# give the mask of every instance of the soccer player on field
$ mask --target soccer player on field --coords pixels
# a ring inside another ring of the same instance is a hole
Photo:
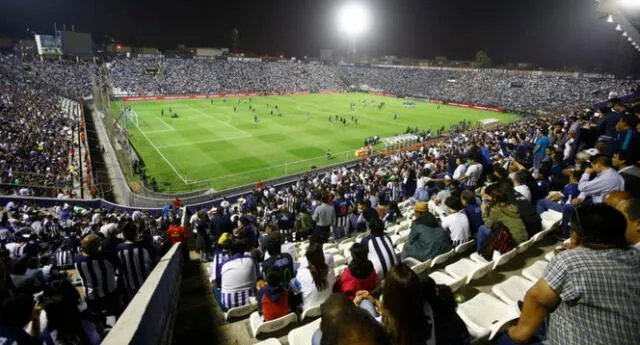
[[[164,116],[164,110],[162,107],[161,112],[161,116]]]
[[[326,154],[327,160],[331,160],[332,158],[332,156],[331,149],[327,149]]]
[[[254,122],[257,123],[258,121],[258,116],[256,115],[254,115]]]

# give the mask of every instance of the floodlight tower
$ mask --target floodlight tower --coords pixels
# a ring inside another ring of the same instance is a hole
[[[348,46],[347,55],[355,57],[357,50],[357,40],[369,27],[369,22],[370,20],[368,11],[362,4],[356,3],[350,3],[343,6],[338,13],[338,28],[342,34],[346,36],[348,40]]]

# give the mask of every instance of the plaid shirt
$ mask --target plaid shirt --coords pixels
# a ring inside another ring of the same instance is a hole
[[[585,248],[578,248],[560,253],[549,263],[542,276],[559,295],[563,301],[551,315],[548,333],[548,342],[553,345],[572,345],[597,344],[636,345],[640,343],[640,251],[630,248],[625,250],[617,249],[596,250]]]

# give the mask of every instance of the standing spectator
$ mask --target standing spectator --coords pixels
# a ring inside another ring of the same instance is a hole
[[[597,127],[597,131],[600,136],[598,139],[599,141],[603,141],[608,143],[615,139],[616,135],[616,126],[621,117],[624,112],[625,108],[619,97],[618,99],[616,96],[608,101],[608,105],[612,110],[601,119]]]
[[[452,249],[451,240],[448,234],[440,225],[437,220],[432,214],[428,212],[428,207],[426,203],[417,203],[414,208],[415,212],[415,218],[411,225],[408,241],[404,247],[402,257],[405,258],[411,257],[417,260],[422,261],[429,260]]]
[[[326,194],[322,196],[322,204],[316,208],[313,214],[313,220],[315,223],[315,231],[322,235],[325,240],[325,242],[328,241],[330,234],[330,227],[335,223],[336,219],[336,215],[335,210],[332,204],[330,204],[329,196],[330,195]]]
[[[96,315],[101,315],[103,311],[107,311],[111,315],[119,315],[120,311],[120,294],[117,289],[116,276],[116,271],[114,265],[100,250],[101,241],[100,237],[94,234],[89,234],[81,241],[82,249],[82,253],[74,258],[74,265],[83,282],[85,298],[89,309]]]
[[[139,235],[137,226],[129,222],[124,226],[123,231],[125,242],[117,246],[117,256],[120,263],[119,272],[119,279],[124,282],[126,293],[125,293],[127,300],[131,300],[140,288],[154,267],[154,263],[148,250],[138,244],[138,239]]]
[[[194,232],[197,233],[196,247],[200,254],[200,261],[205,262],[209,261],[209,254],[211,250],[211,236],[210,226],[208,221],[204,212],[197,212],[197,218],[194,224]]]
[[[517,343],[542,344],[538,336],[545,318],[549,315],[549,322],[546,331],[546,343],[553,345],[568,344],[609,344],[632,345],[640,343],[640,335],[637,331],[640,320],[640,251],[630,248],[625,238],[625,220],[622,214],[608,205],[586,205],[576,210],[571,228],[579,235],[580,241],[577,248],[560,252],[547,266],[541,279],[527,292],[522,309],[522,314],[517,325],[509,328],[508,334],[501,338],[499,344],[504,345]]]
[[[537,140],[533,149],[534,158],[533,161],[533,165],[536,172],[539,170],[543,161],[546,157],[546,150],[550,143],[548,136],[548,129],[539,129],[537,135]]]
[[[182,249],[183,259],[188,262],[189,259],[189,251],[187,246],[186,239],[188,238],[188,234],[184,227],[180,224],[180,220],[178,218],[174,218],[171,224],[167,230],[167,237],[170,241],[172,245],[178,243],[182,243]]]
[[[464,207],[464,211],[468,219],[472,236],[475,236],[480,226],[483,225],[482,214],[481,207],[477,204],[477,200],[474,192],[469,190],[464,190],[461,194],[461,200]]]
[[[631,153],[627,152],[618,152],[613,155],[612,164],[614,168],[618,169],[618,172],[624,181],[625,190],[632,194],[635,198],[640,198],[640,168],[632,157]]]
[[[279,272],[282,282],[286,285],[295,276],[294,263],[292,256],[288,253],[281,253],[282,239],[281,234],[276,231],[270,233],[267,238],[267,244],[266,249],[268,254],[268,258],[265,258],[261,265],[263,275],[266,277],[267,272],[271,269],[273,269]]]
[[[481,158],[476,154],[470,153],[467,158],[468,166],[465,174],[459,181],[463,183],[466,189],[473,190],[475,189],[478,183],[483,171],[483,165],[479,162],[481,162]]]

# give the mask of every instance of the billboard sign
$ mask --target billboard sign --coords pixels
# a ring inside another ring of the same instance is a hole
[[[62,46],[60,38],[52,35],[35,35],[35,39],[37,51],[39,55],[62,55]]]

